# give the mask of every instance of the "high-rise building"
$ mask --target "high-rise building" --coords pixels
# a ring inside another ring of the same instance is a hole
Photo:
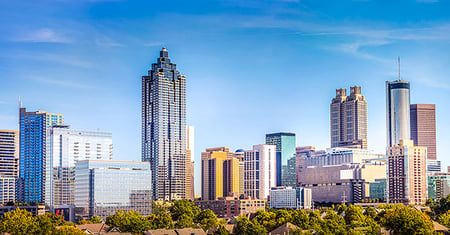
[[[241,149],[237,149],[234,154],[233,157],[239,160],[239,194],[244,194],[244,154],[245,150]]]
[[[350,88],[350,96],[347,96],[346,89],[336,89],[336,97],[332,99],[330,106],[330,118],[331,126],[330,124],[331,142],[331,147],[341,147],[354,148],[367,149],[367,136],[368,138],[367,129],[368,131],[367,122],[367,102],[365,98],[361,93],[361,87],[355,86]]]
[[[388,203],[399,203],[415,205],[424,205],[427,199],[427,186],[426,163],[427,150],[426,147],[420,147],[414,146],[412,140],[400,140],[400,143],[396,146],[392,147],[388,147]]]
[[[428,160],[437,160],[436,145],[436,128],[435,105],[433,104],[410,104],[410,114],[411,134],[411,138],[416,146],[427,147],[427,156]]]
[[[48,129],[47,136],[46,179],[45,185],[46,191],[45,203],[52,210],[56,207],[63,205],[74,205],[75,162],[82,160],[111,160],[113,154],[112,133],[100,131],[81,130],[69,129],[69,125],[54,125]]]
[[[244,152],[244,194],[253,198],[262,199],[266,200],[269,195],[270,188],[275,187],[276,185],[276,160],[276,146],[272,145],[254,145],[253,150],[249,150]]]
[[[16,182],[18,178],[18,172],[19,150],[19,132],[15,130],[0,130],[0,204],[9,202],[16,201],[15,195],[16,193]]]
[[[440,173],[435,173],[428,175],[428,191],[427,198],[431,198],[436,202],[437,202],[441,199],[447,197],[450,193],[450,173],[442,173],[438,172]]]
[[[194,200],[195,195],[194,190],[194,126],[187,126],[186,129],[186,198],[192,200]]]
[[[17,192],[18,201],[25,202],[45,202],[45,188],[46,166],[46,142],[47,130],[53,125],[63,125],[63,114],[58,114],[48,113],[44,111],[28,112],[27,113],[26,108],[20,108],[19,116],[20,116],[19,124],[20,128],[20,149],[19,172],[19,192]]]
[[[387,147],[394,147],[400,143],[400,140],[409,140],[411,132],[410,131],[410,83],[406,81],[400,79],[393,82],[386,81],[386,108],[387,122],[386,126],[387,130]]]
[[[204,152],[202,152],[202,200],[214,200],[220,197],[226,197],[233,193],[239,194],[240,190],[240,179],[239,159],[233,157],[233,152],[230,152],[228,147],[219,147],[217,148],[209,148]]]
[[[151,215],[151,175],[149,162],[120,161],[102,160],[82,160],[75,163],[75,203],[77,216],[84,218],[89,218],[95,215],[103,219],[113,214],[118,210],[128,211],[133,210],[138,212],[144,216]]]
[[[294,133],[289,133],[282,132],[278,133],[266,134],[266,144],[271,145],[275,145],[277,153],[276,154],[276,172],[277,186],[288,186],[295,187],[295,176],[292,180],[292,174],[296,175],[295,174],[295,168],[293,173],[287,171],[289,170],[288,165],[288,160],[294,157],[295,159],[296,149],[296,138]]]
[[[160,199],[169,200],[186,198],[186,107],[186,77],[181,74],[176,68],[176,64],[171,62],[166,48],[162,48],[157,63],[153,63],[151,70],[148,71],[148,76],[142,76],[142,160],[151,162],[152,172],[152,176],[153,196],[155,200]]]

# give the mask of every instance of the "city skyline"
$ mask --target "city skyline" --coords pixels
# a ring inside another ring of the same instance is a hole
[[[368,103],[369,148],[385,153],[385,81],[394,81],[397,76],[397,55],[402,57],[402,78],[411,83],[411,104],[436,104],[437,140],[437,158],[443,162],[443,170],[449,163],[445,146],[450,140],[450,124],[446,123],[450,108],[446,102],[450,85],[446,79],[449,71],[446,65],[450,58],[439,51],[448,51],[448,16],[444,13],[447,3],[401,2],[384,9],[379,4],[371,2],[346,2],[338,7],[354,9],[357,13],[346,11],[347,16],[311,2],[265,2],[260,5],[227,1],[213,3],[202,8],[196,3],[184,10],[185,4],[179,3],[172,11],[164,10],[165,4],[156,7],[160,17],[145,17],[134,3],[105,1],[73,3],[62,2],[49,4],[47,10],[29,14],[44,23],[31,23],[27,17],[13,15],[12,7],[31,6],[20,13],[25,15],[36,6],[32,3],[1,3],[2,19],[13,24],[1,26],[0,46],[4,49],[0,58],[0,75],[2,85],[0,89],[0,128],[17,130],[17,96],[22,96],[26,109],[34,111],[39,109],[64,115],[65,123],[81,129],[99,129],[113,132],[116,160],[140,160],[140,76],[156,58],[162,46],[166,46],[189,80],[187,91],[187,124],[196,126],[195,167],[195,188],[200,188],[200,152],[207,148],[217,146],[229,146],[232,151],[240,148],[249,149],[254,145],[264,143],[264,134],[283,131],[296,133],[298,146],[315,145],[319,151],[329,146],[329,100],[333,98],[335,89],[357,85],[361,86]],[[175,35],[170,32],[163,36],[148,37],[162,31],[158,29],[143,30],[151,24],[175,27],[179,32],[181,39],[166,39]],[[136,32],[114,26],[123,16],[140,15],[130,20]],[[404,23],[393,13],[401,8],[405,11],[402,17],[410,18],[410,24]],[[235,27],[219,21],[230,16],[237,16]],[[373,16],[367,9],[368,5],[379,10],[382,17]],[[183,21],[203,26],[201,31],[192,27],[184,28]],[[84,16],[90,19],[76,23],[72,20]],[[101,13],[109,9],[118,16]],[[364,23],[358,24],[352,21],[361,17]],[[77,32],[92,32],[92,38]],[[325,23],[326,18],[336,20],[333,24]],[[255,14],[245,13],[249,9],[257,9]],[[61,19],[60,23],[47,23],[53,19]],[[22,22],[29,22],[13,34]],[[98,20],[96,25],[87,27],[92,20]],[[292,13],[301,17],[288,18]],[[68,13],[50,15],[59,11]],[[174,23],[163,22],[173,18]],[[223,14],[217,9],[223,7]]]

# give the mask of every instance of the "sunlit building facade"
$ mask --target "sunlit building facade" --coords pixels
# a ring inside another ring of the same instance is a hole
[[[252,150],[248,150],[244,152],[244,194],[253,198],[262,199],[267,200],[271,188],[276,186],[276,146],[272,145],[254,145]]]
[[[411,104],[410,106],[411,138],[416,146],[427,147],[427,160],[437,160],[436,143],[436,125],[435,104]]]
[[[450,173],[434,173],[429,175],[428,176],[428,194],[427,198],[430,198],[437,202],[438,201],[443,198],[447,197],[450,193]]]
[[[9,202],[16,201],[15,197],[16,191],[16,182],[18,178],[19,147],[19,132],[15,130],[0,130],[0,204]]]
[[[387,130],[387,147],[394,147],[400,143],[400,140],[409,140],[411,132],[410,131],[410,83],[406,81],[398,79],[400,80],[392,81],[393,82],[386,81],[386,113],[387,117],[386,118],[387,122],[386,126]]]

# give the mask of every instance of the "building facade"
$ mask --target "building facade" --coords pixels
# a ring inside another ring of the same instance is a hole
[[[450,193],[450,173],[434,173],[429,175],[428,176],[428,194],[427,198],[431,198],[436,202],[437,202],[441,199],[447,197]]]
[[[312,209],[312,192],[310,188],[305,188],[299,187],[295,188],[283,186],[278,186],[280,187],[275,187],[271,188],[270,193],[270,200],[269,204],[270,208],[282,209],[282,208],[305,209]]]
[[[16,201],[15,194],[16,196],[16,182],[18,178],[19,147],[19,132],[15,130],[0,130],[0,204]]]
[[[410,83],[400,79],[392,82],[386,81],[386,118],[387,122],[386,126],[387,130],[387,147],[394,147],[400,143],[400,140],[409,140],[411,132],[410,129]]]
[[[236,194],[240,194],[240,160],[234,157],[233,151],[231,153],[228,147],[219,147],[217,148],[209,148],[204,152],[202,152],[202,200],[214,200],[220,197],[226,197],[232,193]]]
[[[47,130],[53,125],[63,125],[63,114],[58,114],[48,113],[44,111],[28,112],[27,113],[26,108],[20,108],[19,117],[20,142],[19,181],[17,196],[18,201],[23,202],[45,202],[45,188],[46,166],[46,152],[47,154],[46,142]]]
[[[194,200],[195,196],[194,189],[194,126],[187,126],[186,129],[186,181],[185,179],[186,185],[186,199]]]
[[[291,175],[295,175],[295,168],[293,173],[288,170],[292,170],[288,166],[288,159],[295,158],[296,148],[296,137],[294,133],[279,132],[279,133],[266,134],[266,145],[275,145],[277,153],[276,156],[276,172],[277,186],[288,186],[295,187],[295,176],[293,179]]]
[[[99,160],[82,160],[75,163],[75,202],[77,218],[89,218],[95,215],[103,219],[113,214],[118,210],[122,210],[126,211],[135,210],[144,216],[151,215],[151,177],[150,162],[121,161]]]
[[[347,96],[346,89],[336,89],[336,97],[332,99],[330,106],[330,119],[331,147],[341,147],[367,149],[368,126],[367,115],[367,102],[364,96],[361,95],[361,87],[356,86],[354,87],[350,87],[350,96]]]
[[[428,160],[437,160],[436,143],[436,125],[435,104],[410,104],[410,114],[411,134],[411,138],[416,146],[427,147],[427,156]]]
[[[374,152],[375,151],[360,149],[338,148],[330,148],[325,151],[315,153],[306,158],[303,162],[302,168],[311,167],[319,167],[335,165],[350,164],[357,164],[369,162],[373,160],[385,160],[387,155]]]
[[[45,204],[52,210],[56,207],[63,205],[74,205],[75,162],[82,160],[112,160],[113,151],[112,138],[112,133],[100,131],[80,130],[71,129],[66,125],[54,125],[48,129],[47,136],[46,178],[46,193]]]
[[[142,76],[142,161],[146,161],[151,162],[152,170],[153,199],[169,200],[186,198],[186,155],[186,77],[181,74],[176,68],[176,64],[171,62],[165,47],[160,52],[160,56],[149,71],[147,76]]]
[[[244,194],[249,197],[266,200],[269,195],[270,188],[275,187],[276,185],[276,146],[272,145],[254,145],[253,150],[249,150],[244,152]]]
[[[256,211],[261,210],[265,210],[265,200],[256,199],[249,197],[244,197],[240,199],[236,194],[235,196],[221,197],[216,200],[196,200],[195,203],[200,209],[200,210],[204,210],[208,209],[213,211],[215,215],[219,218],[231,218],[243,215],[248,214],[256,213]]]
[[[427,186],[426,163],[427,150],[426,147],[420,147],[414,146],[412,140],[400,140],[399,146],[389,147],[387,151],[388,157],[388,203],[399,203],[415,205],[421,205],[425,204],[427,197]]]

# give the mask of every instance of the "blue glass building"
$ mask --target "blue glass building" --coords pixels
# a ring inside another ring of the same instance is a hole
[[[295,187],[295,167],[291,169],[293,167],[288,167],[288,159],[295,158],[296,150],[296,138],[294,133],[289,133],[281,132],[279,133],[266,134],[266,144],[271,145],[276,145],[276,176],[277,186],[290,186]]]
[[[25,108],[20,108],[19,118],[20,140],[19,175],[19,181],[17,193],[17,200],[21,202],[44,202],[45,198],[46,151],[46,143],[47,129],[53,125],[63,125],[63,118],[62,114],[54,114],[43,111],[27,112]]]

